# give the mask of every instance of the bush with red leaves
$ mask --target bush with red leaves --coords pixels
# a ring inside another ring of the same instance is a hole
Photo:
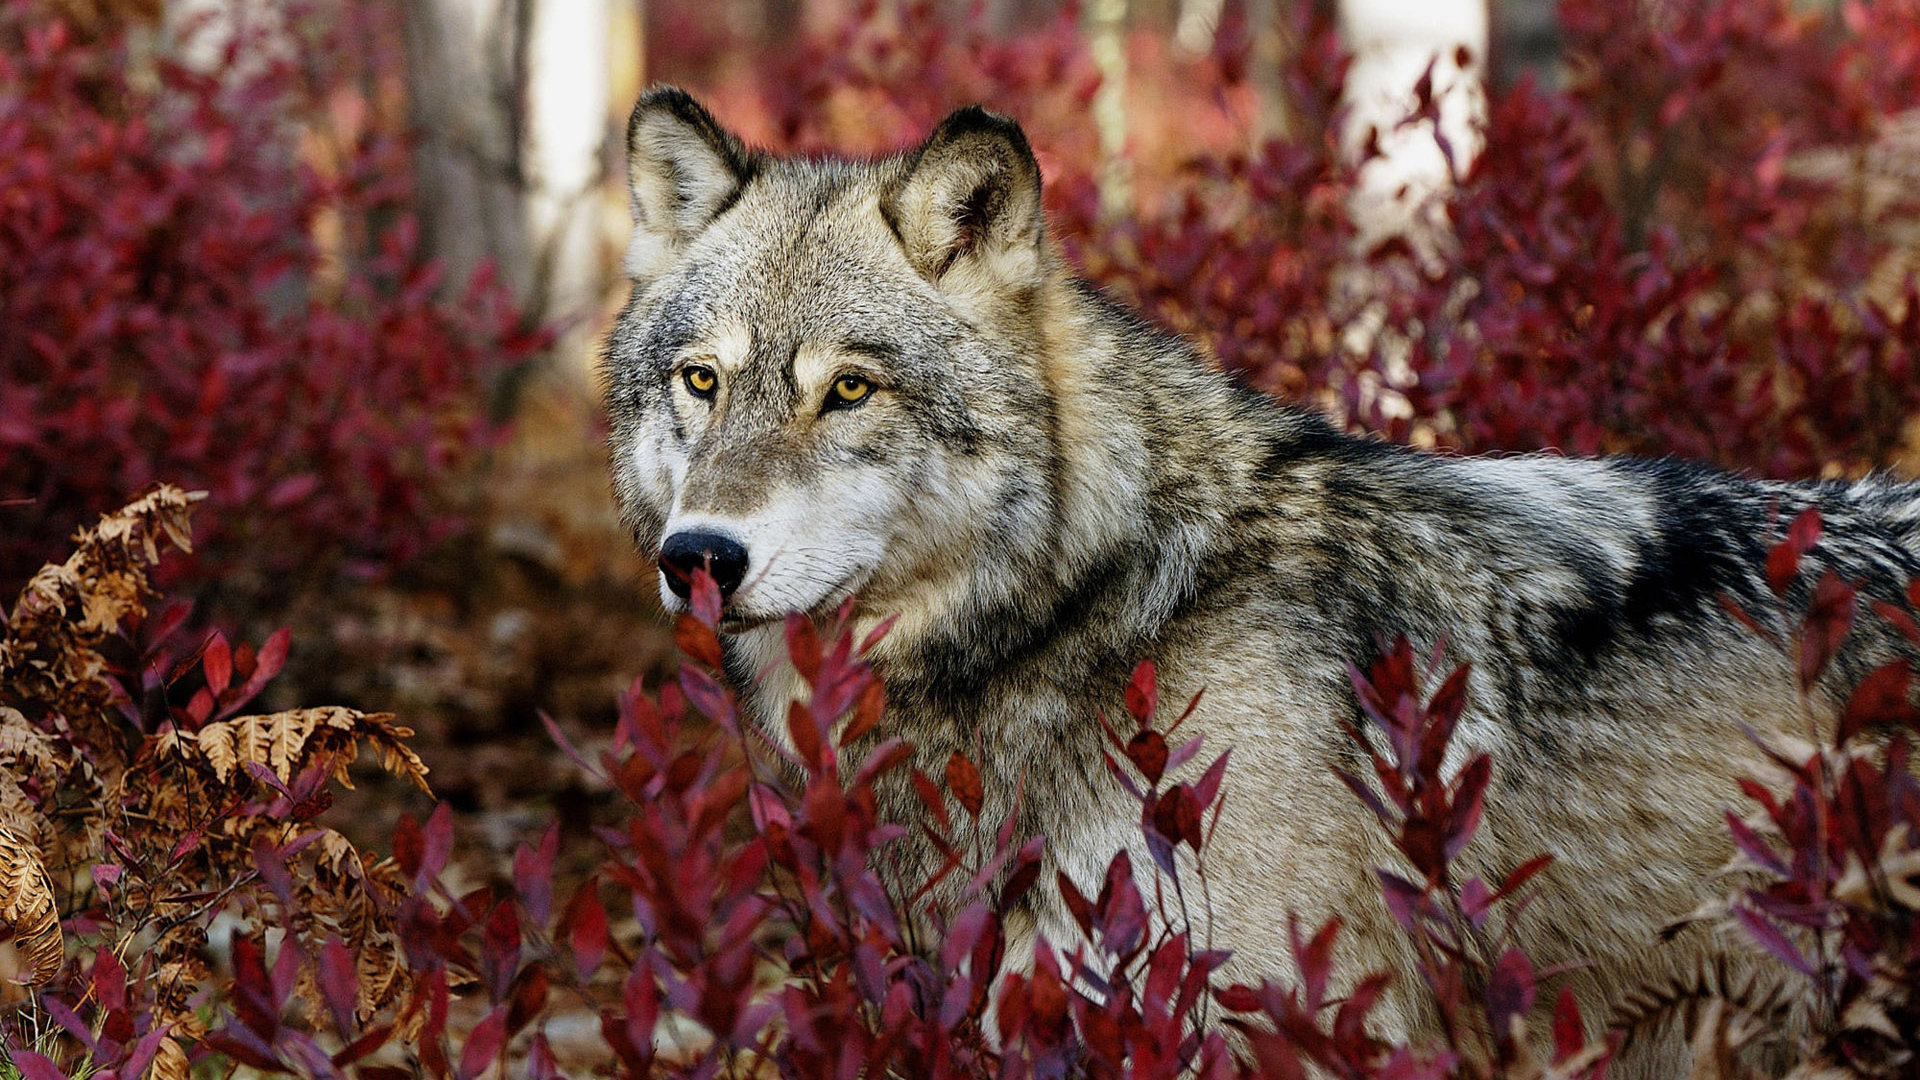
[[[1405,347],[1411,416],[1370,418],[1397,435],[1425,426],[1443,442],[1468,450],[1558,448],[1572,453],[1671,453],[1786,476],[1887,466],[1903,447],[1904,426],[1920,412],[1920,306],[1911,277],[1902,279],[1898,222],[1920,211],[1911,199],[1862,198],[1867,154],[1896,102],[1884,89],[1889,65],[1912,72],[1920,21],[1881,24],[1875,36],[1800,14],[1789,3],[1700,0],[1652,9],[1597,0],[1569,0],[1562,8],[1579,77],[1569,93],[1546,93],[1524,85],[1494,99],[1486,146],[1445,202],[1454,242],[1433,264],[1390,244],[1372,256],[1396,287],[1383,291],[1390,324],[1408,331],[1377,343],[1370,367],[1388,372],[1387,353]],[[1431,101],[1413,122],[1431,122]]]
[[[542,346],[544,338],[483,275],[443,301],[439,271],[422,259],[409,215],[408,153],[389,116],[398,44],[371,21],[386,8],[353,0],[298,5],[271,22],[183,29],[184,43],[152,52],[119,35],[86,40],[33,0],[0,2],[0,533],[0,581],[15,589],[84,522],[157,479],[209,491],[217,524],[204,538],[197,566],[254,602],[341,570],[370,574],[395,566],[458,526],[435,483],[490,443],[497,426],[485,413],[484,392],[498,374]],[[180,58],[197,50],[212,54],[206,65]]]
[[[1759,881],[1734,895],[1730,913],[1756,943],[1802,980],[1785,996],[1815,1021],[1791,1051],[1797,1059],[1861,1077],[1909,1076],[1920,1057],[1920,784],[1911,755],[1920,717],[1913,692],[1913,661],[1897,655],[1868,672],[1827,731],[1815,722],[1814,688],[1853,629],[1860,602],[1858,590],[1829,571],[1815,584],[1808,611],[1794,639],[1774,642],[1797,664],[1807,728],[1806,741],[1753,740],[1786,779],[1785,786],[1748,777],[1739,786],[1758,808],[1746,817],[1727,812],[1733,844]],[[1799,558],[1820,541],[1819,512],[1808,509],[1772,549],[1768,575],[1776,594],[1784,595],[1800,576]],[[1875,600],[1870,608],[1920,652],[1920,584],[1911,581],[1902,602]]]

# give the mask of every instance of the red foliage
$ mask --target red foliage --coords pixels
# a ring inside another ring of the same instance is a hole
[[[250,572],[236,587],[264,595],[342,568],[364,573],[394,566],[458,524],[434,498],[432,482],[488,444],[495,430],[480,393],[494,376],[543,343],[484,275],[443,302],[438,271],[418,254],[405,147],[375,110],[377,71],[398,71],[394,36],[374,31],[366,4],[302,5],[274,23],[186,37],[216,55],[208,67],[141,51],[120,37],[85,41],[31,0],[6,0],[0,12],[0,336],[0,528],[10,539],[0,555],[0,582],[20,583],[80,525],[156,479],[209,491],[218,525],[206,535],[200,568]]]
[[[1581,77],[1571,92],[1548,94],[1524,85],[1494,99],[1486,146],[1445,204],[1455,241],[1433,266],[1389,247],[1373,257],[1400,285],[1386,295],[1391,325],[1408,327],[1411,419],[1375,420],[1396,434],[1429,425],[1441,440],[1468,450],[1560,448],[1570,452],[1671,453],[1784,475],[1885,466],[1902,445],[1902,426],[1920,410],[1920,310],[1912,284],[1881,281],[1899,248],[1885,226],[1895,208],[1868,208],[1852,190],[1865,176],[1816,168],[1820,153],[1863,154],[1893,104],[1882,60],[1910,54],[1920,40],[1920,23],[1883,27],[1874,39],[1797,13],[1791,4],[1707,0],[1648,10],[1596,0],[1570,0],[1561,9]],[[1376,350],[1375,369],[1400,342],[1390,334]]]
[[[1760,880],[1734,897],[1731,913],[1760,947],[1806,980],[1804,998],[1823,1021],[1798,1052],[1858,1076],[1893,1076],[1909,1069],[1920,1048],[1920,1003],[1912,991],[1920,975],[1920,786],[1912,760],[1913,737],[1920,732],[1920,712],[1911,693],[1912,665],[1909,656],[1895,656],[1861,679],[1829,734],[1809,729],[1810,741],[1791,748],[1751,735],[1764,754],[1789,778],[1785,790],[1748,778],[1740,787],[1758,808],[1746,817],[1727,812],[1733,843]],[[1854,626],[1858,592],[1828,572],[1815,586],[1811,604],[1789,649],[1797,651],[1806,714],[1813,717],[1812,686]],[[1771,583],[1784,596],[1796,579],[1798,556],[1818,542],[1817,513],[1807,526],[1805,515],[1773,549],[1774,561],[1791,569]],[[1919,651],[1920,579],[1910,583],[1903,603],[1876,601],[1872,607]]]

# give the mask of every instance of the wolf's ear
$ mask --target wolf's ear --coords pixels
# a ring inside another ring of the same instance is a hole
[[[948,115],[923,145],[905,157],[903,174],[882,197],[881,210],[901,241],[911,264],[923,275],[946,288],[966,284],[962,278],[982,284],[1029,284],[1038,278],[1045,228],[1041,199],[1041,172],[1022,129],[1012,120],[972,105]],[[987,281],[979,283],[976,274],[986,274]]]
[[[627,140],[630,204],[635,226],[626,261],[627,275],[637,281],[648,278],[663,261],[711,222],[734,198],[759,167],[759,156],[719,125],[710,113],[685,92],[673,87],[655,87],[641,96],[630,117]]]

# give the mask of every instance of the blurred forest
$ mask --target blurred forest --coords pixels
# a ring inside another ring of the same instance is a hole
[[[952,108],[977,101],[1023,122],[1043,163],[1053,230],[1085,274],[1263,388],[1316,405],[1347,426],[1447,450],[1676,454],[1772,476],[1920,470],[1920,3],[1910,0],[1345,0],[940,0],[0,0],[0,596],[10,600],[43,562],[65,559],[73,531],[160,481],[200,491],[193,553],[160,564],[167,603],[129,631],[135,647],[195,660],[215,628],[238,641],[292,629],[284,672],[261,697],[276,708],[321,701],[403,718],[440,797],[459,811],[474,880],[500,875],[515,846],[556,813],[571,844],[611,796],[553,747],[542,714],[588,750],[606,745],[630,681],[661,682],[678,664],[648,566],[619,526],[608,488],[595,386],[597,338],[625,296],[617,271],[628,225],[622,139],[627,108],[649,82],[681,84],[748,139],[785,152],[879,153],[910,145]],[[373,775],[335,811],[342,833],[372,842],[424,798]],[[200,682],[156,688],[166,708],[186,709]]]

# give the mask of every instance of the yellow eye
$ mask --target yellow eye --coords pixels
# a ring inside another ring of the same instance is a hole
[[[860,403],[872,393],[872,384],[867,380],[858,376],[842,376],[833,383],[827,404],[829,408],[843,408]]]
[[[705,399],[712,397],[717,386],[717,375],[712,369],[700,366],[688,366],[683,373],[683,380],[690,393],[697,397]]]

